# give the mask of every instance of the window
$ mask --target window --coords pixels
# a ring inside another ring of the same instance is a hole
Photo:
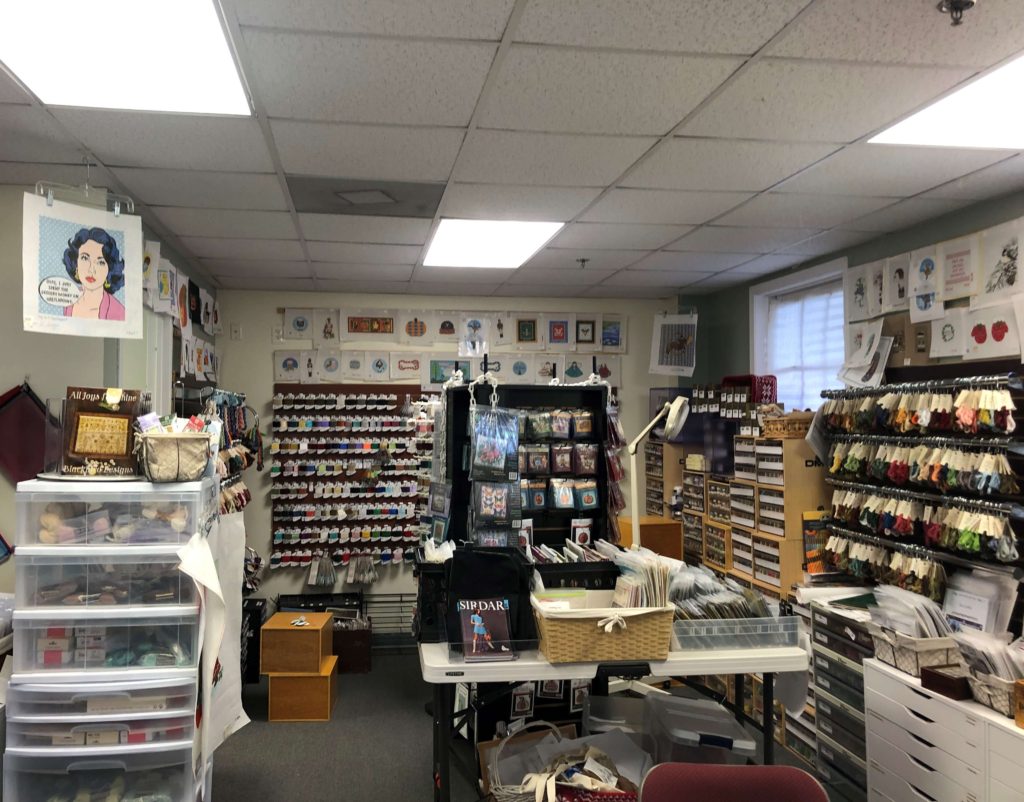
[[[763,373],[776,375],[778,385],[778,400],[789,409],[815,409],[821,402],[820,393],[822,389],[842,386],[836,376],[844,360],[844,322],[843,288],[841,279],[818,284],[792,292],[768,296],[766,330],[764,340]]]

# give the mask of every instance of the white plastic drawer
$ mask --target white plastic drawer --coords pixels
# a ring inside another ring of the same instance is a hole
[[[970,731],[957,732],[909,709],[905,706],[878,693],[868,687],[865,692],[866,721],[869,729],[871,720],[886,719],[898,727],[949,753],[954,755],[974,769],[981,770],[985,765],[984,730],[980,727]]]
[[[992,723],[989,727],[989,751],[998,754],[1018,763],[1024,763],[1024,730],[1017,729],[1014,733]],[[1012,721],[1007,719],[1008,723]]]
[[[869,758],[869,772],[873,773],[880,768],[900,777],[911,786],[923,792],[939,802],[972,802],[975,798],[971,792],[953,778],[947,776],[937,769],[915,758],[869,730],[867,736],[867,742]]]
[[[82,607],[152,605],[191,605],[198,601],[196,586],[192,579],[178,570],[180,561],[175,552],[177,547],[159,546],[143,546],[127,549],[122,546],[89,546],[61,549],[44,546],[27,546],[19,548],[16,564],[16,604],[19,610],[34,607],[78,608]]]
[[[892,676],[880,669],[873,663],[865,663],[865,687],[903,705],[909,711],[956,732],[966,739],[978,744],[984,744],[984,721],[966,712],[963,708],[917,686],[914,678],[907,675],[907,681]]]
[[[194,715],[197,701],[197,678],[187,679],[162,679],[125,682],[100,682],[77,684],[11,684],[7,696],[7,716],[9,720],[21,719],[48,722],[75,721],[113,721],[129,716],[140,718],[169,717]]]
[[[988,798],[989,802],[1024,802],[1024,791],[991,778]],[[1019,781],[1015,776],[1014,783]]]
[[[197,664],[199,621],[198,607],[169,607],[163,608],[92,609],[87,612],[42,610],[16,611],[14,615],[14,670],[20,682],[74,682],[89,679],[122,679],[145,678],[147,673],[171,669],[194,669]]]
[[[17,545],[50,545],[184,543],[197,531],[206,531],[217,512],[217,490],[212,478],[200,482],[157,484],[145,482],[68,482],[35,480],[19,483],[16,501],[18,522]]]
[[[191,715],[180,717],[145,719],[134,718],[108,721],[54,722],[7,719],[7,747],[12,749],[50,747],[78,747],[87,748],[135,744],[181,742],[191,743],[194,736],[195,716]]]
[[[870,748],[871,739],[876,738],[875,744],[890,744],[935,772],[961,785],[979,798],[984,797],[985,779],[982,771],[969,765],[943,749],[881,717],[872,712],[867,714],[867,736]],[[873,751],[872,755],[885,765],[885,760]]]
[[[934,797],[922,789],[916,788],[896,773],[872,762],[869,766],[869,784],[872,791],[896,802],[943,802],[951,798],[960,800],[964,797],[948,796]],[[966,802],[978,802],[972,799]]]
[[[1015,760],[1003,755],[990,751],[989,758],[989,775],[991,780],[1013,786],[1020,786],[1024,768],[1021,764],[1021,760],[1024,756],[1019,754]]]
[[[52,749],[41,755],[29,750],[9,751],[4,756],[4,799],[10,802],[54,802],[58,800],[159,800],[163,802],[190,802],[194,795],[191,765],[192,748],[126,747],[82,749]]]

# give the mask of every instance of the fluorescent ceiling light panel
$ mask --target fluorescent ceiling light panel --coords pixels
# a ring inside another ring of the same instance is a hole
[[[1019,102],[1020,88],[1024,83],[1024,56],[1001,67],[880,133],[868,142],[873,143],[930,146],[985,148],[1018,150],[1024,148],[1024,106]]]
[[[3,23],[0,27],[0,59],[44,104],[68,106],[249,116],[251,109],[212,0],[27,0],[4,4]],[[119,133],[111,129],[112,139]]]
[[[516,268],[522,265],[565,225],[561,222],[539,222],[442,219],[427,251],[423,264],[432,267]]]

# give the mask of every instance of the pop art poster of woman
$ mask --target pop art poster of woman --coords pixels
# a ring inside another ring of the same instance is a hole
[[[140,338],[142,334],[142,264],[143,248],[140,217],[118,214],[62,202],[26,193],[24,205],[23,238],[23,309],[25,330],[57,334],[119,338]]]

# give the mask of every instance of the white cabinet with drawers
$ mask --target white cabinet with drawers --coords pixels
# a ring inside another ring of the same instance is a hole
[[[974,702],[952,700],[921,687],[920,680],[873,659],[864,662],[865,712],[867,739],[867,772],[869,800],[914,800],[942,802],[1024,802],[1024,730],[1016,728],[1012,720]]]

